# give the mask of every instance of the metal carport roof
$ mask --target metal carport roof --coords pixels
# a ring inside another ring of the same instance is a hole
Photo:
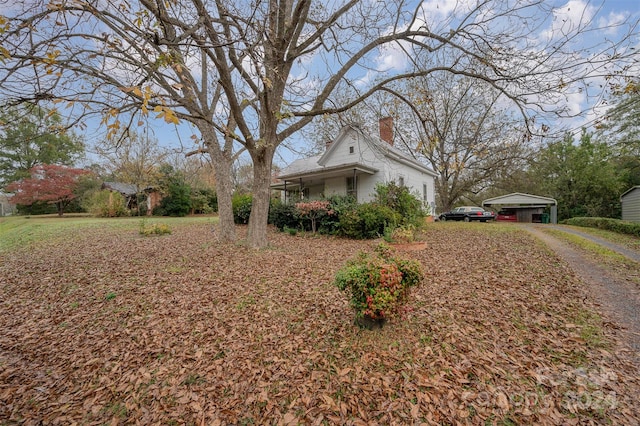
[[[527,206],[536,205],[552,205],[557,206],[557,201],[553,198],[521,193],[513,193],[484,200],[482,203],[483,206],[501,205]]]

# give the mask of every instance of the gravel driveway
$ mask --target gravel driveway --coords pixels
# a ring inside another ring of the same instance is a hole
[[[629,355],[634,359],[636,365],[640,367],[640,290],[637,284],[623,277],[615,271],[601,264],[595,263],[581,252],[568,244],[544,232],[543,228],[550,225],[524,225],[528,231],[543,242],[568,264],[584,282],[586,294],[594,303],[600,307],[604,316],[615,322],[622,328],[625,339],[630,351]],[[606,247],[635,261],[640,263],[640,253],[595,236],[566,227],[551,225],[555,229],[581,236]]]

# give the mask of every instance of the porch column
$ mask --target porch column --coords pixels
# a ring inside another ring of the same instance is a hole
[[[353,182],[354,188],[353,188],[355,196],[356,202],[357,204],[358,200],[358,196],[357,181],[356,170],[354,167],[353,172]]]

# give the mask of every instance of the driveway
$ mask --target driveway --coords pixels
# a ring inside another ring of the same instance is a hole
[[[640,289],[637,283],[624,278],[623,274],[604,265],[595,262],[579,250],[543,231],[548,227],[581,236],[621,254],[634,261],[640,262],[640,253],[598,237],[566,227],[557,225],[525,225],[525,229],[543,242],[570,266],[582,280],[585,284],[585,296],[592,300],[601,310],[604,317],[609,319],[621,327],[627,348],[621,350],[629,352],[630,357],[634,359],[636,365],[640,367]]]

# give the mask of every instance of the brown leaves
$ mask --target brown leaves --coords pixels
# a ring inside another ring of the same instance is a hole
[[[500,421],[530,424],[568,424],[573,421],[630,424],[638,422],[638,380],[631,366],[618,359],[610,346],[588,346],[579,333],[587,327],[605,327],[599,323],[585,324],[577,313],[585,310],[575,277],[522,232],[490,234],[491,227],[459,229],[435,224],[428,233],[429,249],[406,254],[422,262],[427,278],[409,297],[409,312],[374,333],[354,327],[352,312],[342,294],[330,284],[337,269],[360,249],[371,250],[376,243],[273,234],[270,250],[254,251],[242,246],[217,246],[208,227],[200,225],[177,227],[172,235],[147,239],[132,232],[99,230],[71,235],[64,241],[29,252],[7,254],[0,265],[0,418],[22,423],[83,424],[167,423],[204,425],[251,424],[474,424]],[[476,247],[473,257],[459,256],[462,243]],[[615,336],[610,328],[605,330],[609,345]]]

